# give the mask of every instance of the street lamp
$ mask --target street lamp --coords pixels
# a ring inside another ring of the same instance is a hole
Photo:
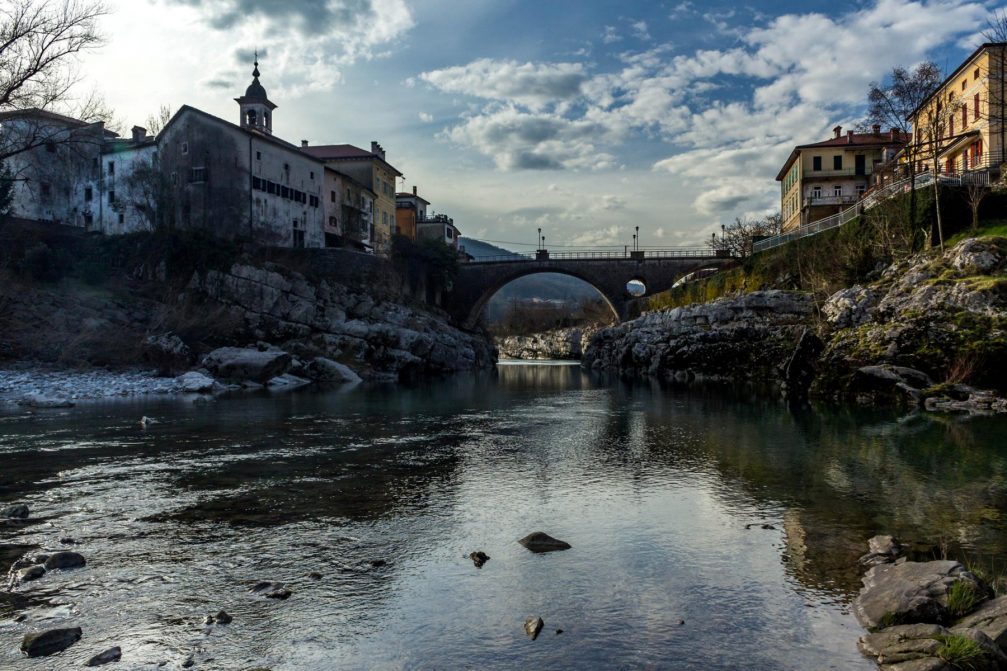
[[[538,246],[538,250],[542,250],[542,229],[538,227],[538,238],[537,242]]]
[[[636,226],[635,229],[636,232],[634,236],[635,243],[635,247],[636,251],[639,251],[639,226]]]

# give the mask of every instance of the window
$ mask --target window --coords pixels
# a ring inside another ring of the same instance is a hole
[[[51,195],[51,184],[44,182],[41,185],[41,196],[47,197]]]
[[[331,191],[330,194],[330,199],[332,203],[335,203],[336,201],[336,193],[335,191]]]
[[[281,186],[280,193],[281,197],[285,199],[288,199],[290,195],[290,191],[288,187],[284,186]]]
[[[967,105],[962,103],[961,110],[961,115],[962,129],[964,130],[968,124],[968,120]]]
[[[124,224],[125,220],[124,213],[119,213],[118,216],[118,223],[120,224]]]
[[[309,199],[309,205],[316,208],[319,206],[320,202],[318,197],[310,194]]]
[[[293,246],[296,248],[301,248],[305,247],[305,231],[299,228],[299,221],[294,218],[293,225]]]
[[[833,196],[836,197],[840,197],[843,195],[842,192],[842,186],[840,185],[834,185],[833,188]]]
[[[252,188],[255,190],[263,190],[263,179],[253,176],[252,181]]]
[[[183,155],[187,155],[189,151],[189,146],[187,142],[182,142],[181,145],[181,154]]]
[[[948,121],[949,136],[954,136],[955,132],[955,121],[953,116],[949,116]]]
[[[973,119],[978,121],[980,114],[980,94],[974,94],[973,103]]]
[[[256,159],[261,161],[262,157],[261,151],[256,151]]]
[[[190,177],[189,181],[192,183],[206,182],[206,167],[193,167],[190,172]]]
[[[93,192],[92,187],[85,187],[84,192],[84,202],[91,202],[93,198]]]
[[[111,189],[108,193],[108,202],[110,205],[115,203],[116,201],[115,191]]]
[[[173,186],[177,185],[177,173],[173,171],[171,174],[171,182]]]
[[[967,84],[967,79],[964,79],[961,84],[961,89],[963,92],[966,88]]]
[[[856,192],[859,198],[861,195],[862,197],[865,192],[866,188],[864,185],[857,185],[856,188]]]
[[[115,162],[113,161],[109,161],[107,167],[107,174],[110,175],[115,175]]]
[[[843,166],[842,155],[837,155],[833,157],[833,170],[842,170]]]
[[[272,182],[267,180],[266,183],[266,189],[267,193],[275,195],[277,191],[276,184]]]
[[[84,216],[84,224],[86,229],[89,229],[93,224],[93,215],[87,212]]]
[[[980,69],[976,68],[974,71],[973,75],[973,79],[977,82],[980,78]]]
[[[812,166],[813,171],[821,171],[822,167],[822,156],[814,156],[813,159],[813,168]]]
[[[310,173],[310,179],[313,180],[314,180],[315,176],[315,174],[312,170]]]

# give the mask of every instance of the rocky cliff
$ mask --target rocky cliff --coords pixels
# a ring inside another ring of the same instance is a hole
[[[590,339],[601,327],[597,326],[587,326],[553,330],[538,334],[497,337],[496,343],[500,356],[504,358],[528,360],[550,359],[573,360],[581,359]]]
[[[485,335],[464,332],[448,324],[445,318],[433,312],[411,307],[324,279],[312,281],[282,265],[267,263],[261,267],[240,263],[225,271],[211,270],[193,275],[183,298],[190,303],[207,303],[224,306],[239,322],[248,339],[268,342],[304,360],[321,357],[344,362],[364,377],[393,378],[448,373],[491,366],[496,361],[493,346]]]
[[[624,375],[687,379],[699,376],[718,379],[784,381],[787,364],[812,321],[814,308],[811,298],[806,293],[771,290],[651,313],[629,322],[600,331],[592,337],[583,357],[583,365],[590,368],[616,370]]]

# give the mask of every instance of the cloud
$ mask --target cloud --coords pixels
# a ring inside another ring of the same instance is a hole
[[[457,144],[471,146],[484,155],[492,157],[498,168],[505,170],[551,170],[567,168],[599,169],[611,166],[615,158],[598,148],[598,142],[608,135],[607,129],[588,120],[571,120],[554,113],[528,112],[507,105],[493,111],[472,116],[463,123],[445,131],[442,136]]]
[[[605,26],[602,35],[602,42],[607,45],[621,41],[623,38],[618,32],[616,26]]]
[[[429,113],[425,112],[421,112],[417,115],[421,121],[425,123],[431,123],[434,119],[433,115]]]
[[[644,20],[633,22],[631,27],[636,38],[643,41],[648,41],[652,39],[648,29],[648,25]]]
[[[558,102],[569,100],[580,95],[582,86],[587,78],[584,66],[579,63],[521,63],[511,60],[478,59],[465,65],[425,72],[419,78],[444,92],[463,94],[481,98],[516,103],[538,111]]]
[[[288,95],[328,89],[341,81],[341,69],[358,61],[380,57],[392,43],[412,27],[413,19],[405,0],[288,0],[282,3],[271,0],[166,0],[170,4],[189,7],[205,20],[205,24],[213,31],[226,31],[228,40],[241,46],[233,51],[235,63],[211,73],[207,81],[248,77],[254,48],[258,48],[263,77],[269,79],[268,91]]]

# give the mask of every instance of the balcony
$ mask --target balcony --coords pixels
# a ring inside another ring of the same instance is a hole
[[[865,169],[859,170],[854,167],[850,168],[838,169],[806,170],[802,175],[803,179],[823,178],[824,179],[840,177],[868,177],[871,173],[871,166],[866,166]]]
[[[812,196],[806,201],[806,206],[822,206],[845,205],[856,203],[860,196],[854,195],[832,196],[825,195],[821,196]]]

